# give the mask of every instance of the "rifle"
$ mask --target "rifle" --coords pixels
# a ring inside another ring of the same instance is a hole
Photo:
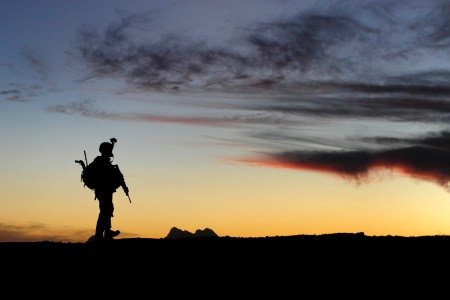
[[[75,160],[75,163],[79,163],[82,167],[84,171],[88,165],[89,165],[87,159],[86,152],[84,149],[84,153],[86,164],[81,160]]]
[[[120,175],[122,179],[121,186],[123,190],[128,198],[130,203],[131,203],[131,200],[129,194],[129,190],[125,182],[125,180],[122,173],[119,168],[117,164],[113,166],[117,169],[117,171]]]
[[[126,196],[128,197],[130,204],[131,202],[131,200],[127,189]]]
[[[81,165],[84,172],[86,168],[89,165],[87,159],[86,152],[84,149],[84,153],[86,164],[81,160],[75,160],[75,163],[77,163]],[[83,182],[83,172],[81,175],[80,181]]]

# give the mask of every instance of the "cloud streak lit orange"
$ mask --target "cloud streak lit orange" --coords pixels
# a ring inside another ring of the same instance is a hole
[[[255,166],[281,168],[285,168],[306,171],[315,171],[333,174],[349,179],[354,179],[360,182],[365,180],[369,181],[371,177],[370,175],[382,171],[389,171],[405,175],[413,178],[435,182],[446,189],[450,190],[450,150],[439,148],[415,146],[384,150],[374,151],[294,151],[275,153],[253,158],[242,158],[235,161]]]

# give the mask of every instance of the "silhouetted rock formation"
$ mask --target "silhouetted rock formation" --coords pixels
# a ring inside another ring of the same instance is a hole
[[[194,234],[188,231],[179,229],[176,227],[172,227],[168,234],[165,238],[167,239],[184,238],[190,238],[194,236]]]
[[[194,234],[195,237],[218,237],[218,235],[212,230],[208,228],[206,228],[203,230],[197,229],[195,233]]]
[[[193,233],[186,230],[182,230],[176,227],[172,227],[165,239],[174,239],[187,238],[208,237],[218,237],[218,235],[212,230],[208,228],[206,228],[202,230],[198,229]]]

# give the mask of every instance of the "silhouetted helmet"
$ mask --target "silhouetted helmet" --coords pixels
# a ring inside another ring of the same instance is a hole
[[[102,155],[110,157],[112,157],[114,156],[112,152],[113,148],[114,147],[112,143],[104,142],[100,144],[99,151]]]

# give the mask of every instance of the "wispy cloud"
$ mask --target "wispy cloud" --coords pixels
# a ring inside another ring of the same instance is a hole
[[[21,91],[15,88],[10,88],[12,89],[5,89],[0,91],[0,96],[10,101],[20,101],[22,100]]]
[[[68,228],[64,228],[58,231],[45,224],[39,223],[22,224],[20,225],[9,223],[4,223],[0,223],[0,240],[3,242],[37,242],[42,241],[65,242],[85,242],[85,241],[77,239],[77,237],[90,236],[90,230],[81,231]]]
[[[103,119],[115,119],[119,115],[115,113],[102,111],[95,109],[94,104],[96,100],[88,99],[80,102],[65,104],[48,106],[47,111],[56,113],[67,114],[67,115],[78,114],[88,117]]]
[[[90,67],[93,74],[123,79],[132,84],[150,89],[182,89],[198,87],[225,90],[254,87],[256,91],[286,87],[294,87],[311,80],[342,82],[353,81],[374,84],[383,84],[393,81],[393,75],[414,76],[414,68],[406,68],[412,61],[417,65],[428,63],[429,55],[446,55],[449,33],[446,29],[448,4],[440,1],[427,2],[407,1],[354,1],[338,4],[328,1],[329,5],[299,14],[289,19],[255,24],[241,30],[241,34],[230,40],[227,47],[211,45],[205,41],[188,39],[180,34],[168,33],[157,38],[151,37],[144,40],[137,30],[143,19],[136,16],[124,17],[103,32],[83,31],[79,35],[81,56]],[[152,24],[145,23],[150,29]]]
[[[259,113],[255,112],[250,114],[227,116],[220,115],[214,116],[199,116],[173,115],[149,113],[121,112],[112,112],[98,109],[94,106],[97,101],[90,99],[79,102],[75,102],[67,104],[60,104],[48,106],[46,111],[50,112],[70,115],[79,114],[86,117],[124,121],[130,121],[150,123],[167,123],[191,125],[204,126],[218,126],[238,124],[277,124],[281,122],[287,123],[287,121],[282,120],[274,114],[270,115],[263,113]]]
[[[26,102],[30,99],[42,93],[42,86],[35,84],[29,85],[27,84],[16,83],[12,84],[9,84],[3,87],[0,87],[0,100],[4,100],[14,102]]]
[[[37,52],[28,46],[22,48],[22,53],[26,61],[31,67],[31,69],[35,71],[39,76],[42,81],[48,81],[51,70],[50,66],[44,61],[44,59],[39,56]]]
[[[228,94],[233,99],[228,105],[211,107],[204,96],[203,107],[211,109],[212,115],[173,116],[128,112],[119,114],[97,111],[87,102],[51,107],[51,111],[69,114],[77,113],[90,117],[147,122],[158,122],[202,125],[235,124],[258,124],[268,126],[253,127],[247,132],[248,142],[267,146],[265,155],[236,160],[260,165],[323,171],[361,180],[372,172],[380,169],[395,170],[412,177],[433,181],[447,188],[450,172],[447,168],[449,154],[447,124],[450,118],[450,65],[448,61],[450,50],[450,29],[448,15],[450,8],[448,1],[321,1],[313,8],[285,18],[251,24],[237,30],[237,34],[223,43],[213,43],[178,32],[154,35],[144,29],[152,26],[151,19],[136,15],[122,17],[102,32],[84,29],[79,36],[79,56],[89,69],[84,81],[100,78],[114,79],[142,92],[190,93],[195,92]],[[361,137],[359,127],[376,124],[385,131],[369,130]],[[410,124],[420,124],[412,135]],[[335,137],[337,127],[344,132]]]
[[[92,229],[75,229],[70,227],[66,227],[55,230],[54,226],[49,226],[48,224],[32,222],[18,225],[19,224],[4,222],[0,222],[0,241],[5,242],[39,242],[43,241],[60,242],[71,242],[82,243],[87,242],[88,238],[92,236]],[[128,237],[136,237],[136,234],[123,232],[122,231],[121,236]]]

